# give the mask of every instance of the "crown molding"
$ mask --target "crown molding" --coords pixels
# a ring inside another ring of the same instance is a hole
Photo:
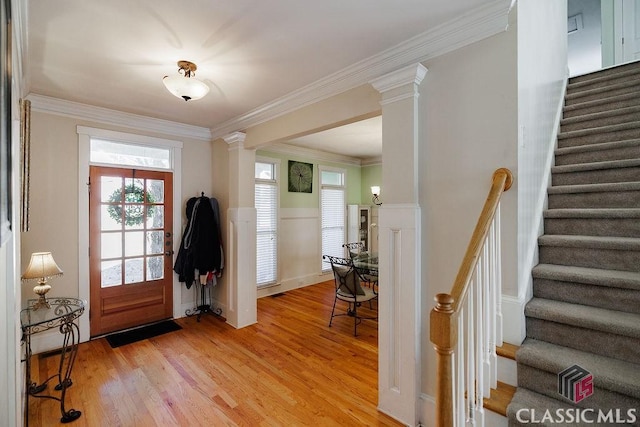
[[[153,132],[183,138],[189,138],[211,142],[211,131],[207,128],[201,127],[119,111],[60,99],[32,93],[28,95],[27,99],[31,100],[33,111],[86,120],[99,123],[121,127],[125,127],[144,132]]]
[[[259,151],[283,154],[313,160],[324,162],[330,162],[353,166],[361,166],[361,161],[359,158],[332,153],[292,145],[284,143],[280,143],[260,148]]]
[[[225,122],[211,129],[213,139],[217,139],[234,131],[243,130],[328,98],[371,81],[398,69],[431,59],[481,40],[506,30],[508,23],[508,15],[510,8],[510,0],[493,0],[470,12],[368,58],[327,76],[313,83]]]
[[[375,156],[377,157],[372,157],[364,159],[361,160],[361,167],[382,165],[382,156]]]

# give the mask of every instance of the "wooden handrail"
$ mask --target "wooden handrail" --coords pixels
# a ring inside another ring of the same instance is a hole
[[[513,177],[511,171],[505,168],[500,168],[495,171],[492,178],[492,185],[482,210],[468,246],[450,294],[454,298],[453,307],[453,311],[458,312],[460,308],[460,303],[466,295],[470,281],[484,242],[487,236],[501,198],[502,193],[510,189],[513,182]]]
[[[471,238],[454,283],[450,293],[440,293],[435,296],[436,306],[430,313],[430,339],[437,354],[436,409],[436,426],[445,427],[453,426],[454,412],[453,390],[452,386],[453,372],[453,362],[452,355],[458,340],[458,314],[466,295],[485,241],[487,238],[497,211],[502,194],[510,188],[513,182],[513,176],[510,170],[505,168],[500,168],[495,171],[492,178],[492,185]]]

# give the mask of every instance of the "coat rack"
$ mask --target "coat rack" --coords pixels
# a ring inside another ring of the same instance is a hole
[[[208,285],[199,283],[195,283],[194,290],[196,294],[196,300],[198,297],[198,290],[200,294],[200,304],[192,309],[187,309],[184,314],[189,317],[196,315],[197,316],[197,320],[199,323],[200,318],[203,313],[210,313],[218,316],[222,316],[222,310],[219,308],[213,308],[211,304],[211,290],[213,287],[213,285]]]
[[[222,316],[222,308],[213,308],[211,303],[212,299],[212,290],[215,285],[215,281],[219,276],[213,275],[213,283],[208,283],[204,276],[195,276],[195,281],[192,275],[190,281],[194,285],[195,299],[196,303],[199,300],[196,307],[185,311],[185,316],[197,316],[197,320],[199,323],[202,313],[210,313],[218,316]],[[201,192],[201,198],[205,198],[205,193]]]

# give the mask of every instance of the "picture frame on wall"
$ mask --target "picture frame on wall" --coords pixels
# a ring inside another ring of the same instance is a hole
[[[10,23],[11,17],[10,0],[0,0],[0,247],[10,238],[12,232],[11,215],[12,207],[12,146],[11,129],[12,125],[11,102],[11,87],[12,83],[11,74],[11,27]]]
[[[313,181],[313,164],[289,160],[288,165],[288,192],[312,193]]]

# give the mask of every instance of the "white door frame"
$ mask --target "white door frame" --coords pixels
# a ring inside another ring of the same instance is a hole
[[[181,162],[183,142],[178,141],[81,126],[77,126],[79,163],[78,174],[78,294],[80,299],[86,301],[86,315],[80,317],[79,322],[81,342],[89,341],[90,335],[90,309],[89,262],[89,196],[87,187],[89,174],[90,160],[90,142],[92,137],[99,138],[112,141],[172,149],[173,195],[173,249],[176,254],[180,244],[180,239],[175,238],[182,226]],[[177,275],[173,274],[173,318],[181,317],[181,287]]]

